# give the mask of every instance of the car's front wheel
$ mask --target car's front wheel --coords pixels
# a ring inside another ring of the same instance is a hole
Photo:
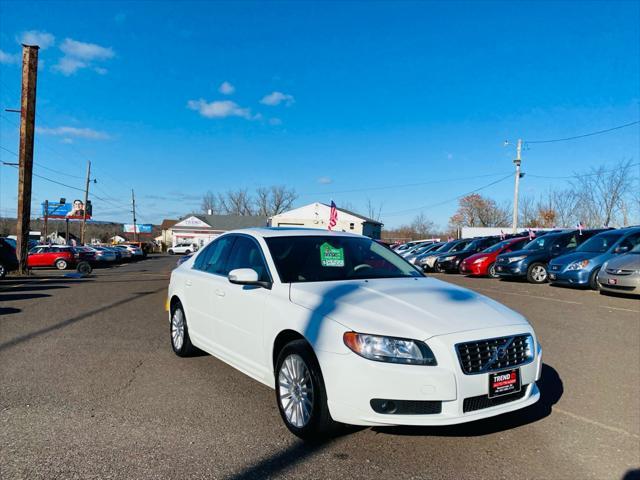
[[[600,268],[595,268],[597,269],[594,269],[590,276],[589,281],[589,287],[593,290],[599,291],[600,287],[597,278],[600,271]]]
[[[175,354],[181,357],[187,357],[192,355],[195,353],[196,349],[191,342],[187,325],[186,317],[183,310],[182,305],[179,303],[173,307],[172,312],[170,325],[171,345]]]
[[[64,270],[66,269],[68,265],[66,260],[60,259],[58,259],[55,263],[55,267],[59,270]]]
[[[497,273],[495,263],[491,263],[493,264],[490,264],[487,271],[488,271],[488,276],[491,278],[499,278],[499,276]]]
[[[170,255],[174,255],[174,251],[171,249],[169,249],[168,252]]]
[[[339,425],[331,418],[328,408],[323,378],[316,357],[307,342],[303,340],[296,340],[287,344],[279,353],[275,368],[275,386],[276,398],[280,414],[287,428],[295,435],[305,440],[310,440],[324,437],[331,433]]]
[[[7,270],[5,266],[1,263],[0,264],[0,279],[3,279],[7,274]]]
[[[527,269],[527,280],[531,283],[540,284],[545,283],[548,279],[548,274],[547,269],[545,265],[541,263],[534,263]]]

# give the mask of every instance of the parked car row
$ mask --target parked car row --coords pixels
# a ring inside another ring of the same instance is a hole
[[[538,232],[534,239],[524,233],[500,237],[496,236],[467,239],[457,239],[442,243],[432,242],[418,242],[404,248],[396,247],[395,251],[425,272],[458,273],[470,276],[485,276],[504,279],[522,279],[535,284],[550,283],[560,285],[631,294],[640,294],[640,227],[627,227],[619,229],[569,229]]]
[[[60,270],[73,269],[81,269],[86,273],[87,269],[84,265],[91,267],[103,266],[135,260],[143,258],[145,254],[139,246],[131,244],[107,245],[93,245],[77,246],[44,244],[32,246],[29,251],[27,259],[28,268],[55,268]],[[0,279],[19,267],[14,243],[5,238],[0,238]]]

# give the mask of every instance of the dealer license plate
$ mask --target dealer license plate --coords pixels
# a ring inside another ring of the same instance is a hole
[[[521,388],[520,370],[516,368],[516,369],[507,370],[499,372],[491,373],[489,375],[489,398],[492,398],[519,392]]]

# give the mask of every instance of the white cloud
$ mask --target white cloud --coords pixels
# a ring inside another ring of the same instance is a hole
[[[84,139],[100,140],[109,139],[110,137],[107,133],[89,128],[81,128],[66,126],[62,126],[58,127],[36,127],[36,132],[44,135],[63,136],[67,138],[62,141],[68,144],[69,137],[86,138]]]
[[[32,30],[23,32],[18,38],[18,42],[22,44],[31,45],[35,45],[39,46],[41,50],[44,50],[51,46],[55,44],[55,36],[49,33],[40,31]]]
[[[317,179],[317,182],[320,184],[329,184],[333,183],[333,182],[332,178],[326,176],[322,176]]]
[[[79,70],[85,68],[92,67],[93,63],[97,61],[107,60],[114,57],[115,53],[111,47],[105,47],[95,44],[82,42],[66,38],[60,46],[60,50],[65,54],[53,68],[67,76],[73,74]],[[100,67],[93,67],[93,70],[97,73],[103,75],[107,73],[107,69]]]
[[[5,64],[10,64],[19,63],[19,55],[17,54],[10,54],[1,50],[0,51],[0,63]]]
[[[225,81],[220,85],[219,89],[219,92],[225,95],[230,95],[234,93],[235,91],[235,86],[233,86],[230,82]]]
[[[105,47],[95,44],[82,42],[67,38],[66,38],[60,47],[61,51],[66,55],[72,57],[88,61],[111,58],[115,56],[113,49],[109,47]]]
[[[189,100],[187,106],[189,109],[197,111],[203,116],[209,118],[241,117],[250,120],[258,119],[260,115],[252,115],[250,109],[241,107],[233,101],[227,100],[208,102],[202,98],[197,100]]]
[[[283,93],[281,92],[275,91],[265,96],[261,99],[260,103],[271,106],[276,106],[283,102],[287,107],[291,105],[296,101],[292,95]]]

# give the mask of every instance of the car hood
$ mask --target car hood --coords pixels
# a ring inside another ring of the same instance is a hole
[[[640,254],[636,253],[628,253],[618,256],[616,256],[607,262],[607,268],[615,269],[634,270],[640,270]]]
[[[471,330],[520,324],[529,325],[524,317],[499,303],[474,292],[433,278],[421,277],[380,279],[326,282],[293,283],[290,287],[290,301],[311,311],[311,321],[328,317],[357,332],[418,339],[426,339],[434,336]]]
[[[563,265],[572,263],[576,261],[586,260],[590,260],[601,256],[605,258],[611,254],[606,253],[590,252],[573,252],[568,254],[562,255],[550,261],[550,264],[558,264]]]
[[[470,263],[480,258],[488,258],[495,257],[495,254],[490,252],[488,253],[479,252],[470,256],[465,259],[465,262]]]
[[[546,250],[517,250],[506,253],[503,253],[497,256],[502,258],[507,257],[525,256],[527,258],[538,258],[550,257],[551,255],[550,251]]]

